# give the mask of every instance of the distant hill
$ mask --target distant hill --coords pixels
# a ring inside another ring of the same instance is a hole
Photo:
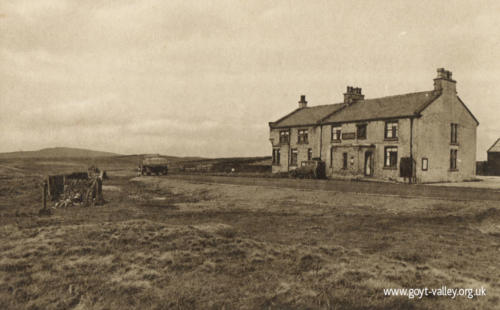
[[[73,148],[61,147],[56,147],[52,148],[47,148],[35,151],[22,151],[16,152],[0,153],[0,159],[13,158],[91,158],[104,157],[121,156],[115,153],[98,151],[86,149]]]

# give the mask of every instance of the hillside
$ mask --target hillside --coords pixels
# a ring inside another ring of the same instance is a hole
[[[105,157],[118,156],[119,154],[109,152],[105,152],[86,149],[73,148],[63,147],[55,147],[53,148],[47,148],[35,151],[22,151],[16,152],[0,153],[0,159],[13,158],[90,158]]]

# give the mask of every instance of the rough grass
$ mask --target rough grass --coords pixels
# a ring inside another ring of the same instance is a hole
[[[373,196],[360,193],[342,193],[242,185],[205,184],[158,177],[128,179],[111,174],[103,195],[108,202],[103,207],[56,209],[51,216],[38,216],[40,190],[35,176],[3,178],[0,184],[0,304],[3,309],[304,309],[494,309],[500,303],[499,292],[500,264],[498,260],[500,209],[496,202],[452,202],[441,200]],[[444,285],[451,287],[487,287],[487,296],[473,299],[436,297],[419,300],[383,296],[382,288],[438,288]]]

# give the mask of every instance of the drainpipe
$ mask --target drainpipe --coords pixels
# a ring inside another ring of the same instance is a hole
[[[287,168],[287,172],[291,171],[289,170],[291,161],[291,128],[289,128],[288,131],[288,153]]]
[[[289,170],[291,161],[291,147],[290,142],[291,144],[290,134],[289,134],[288,151],[287,169],[287,172],[291,171]]]
[[[322,156],[322,132],[323,126],[321,123],[320,128],[320,149],[319,156],[321,162]]]
[[[412,179],[415,179],[416,181],[416,174],[415,176],[414,173],[415,170],[415,175],[416,173],[416,166],[414,170],[413,162],[413,122],[414,118],[412,116],[410,119],[410,152],[411,170],[412,168],[411,172],[412,176],[411,176],[409,181],[410,185],[412,183]]]

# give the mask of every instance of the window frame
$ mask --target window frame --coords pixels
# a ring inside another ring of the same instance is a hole
[[[394,141],[399,139],[399,121],[397,120],[389,120],[385,122],[384,133],[384,139],[387,140],[394,140]],[[391,130],[389,130],[389,126],[390,124],[394,124],[396,125],[395,127],[391,127]],[[391,133],[391,137],[388,136],[389,131]]]
[[[308,144],[308,128],[304,128],[302,129],[298,129],[297,131],[298,135],[297,136],[297,144]]]
[[[398,147],[396,146],[385,146],[384,149],[384,169],[397,169],[398,157]],[[391,155],[392,154],[396,153],[394,163],[393,162]],[[397,150],[394,152],[389,152],[390,149]],[[388,163],[389,160],[389,165]]]
[[[333,124],[331,128],[331,141],[335,142],[339,142],[342,141],[342,128],[341,124]],[[337,137],[335,140],[334,136],[337,135]]]
[[[279,133],[279,143],[282,144],[289,144],[290,140],[290,130],[288,129],[286,130],[280,130]],[[281,138],[283,137],[286,137],[286,139]],[[284,141],[285,140],[287,141]]]
[[[429,162],[427,157],[423,157],[422,160],[421,170],[424,171],[428,171],[429,167]],[[425,161],[425,166],[424,164]]]
[[[450,144],[453,145],[458,145],[458,123],[451,123],[450,126],[451,130],[450,131]]]
[[[273,149],[272,160],[272,165],[276,165],[274,166],[280,165],[280,154],[281,149],[279,148],[275,148]]]
[[[290,166],[298,166],[298,149],[296,148],[292,148],[290,151]]]
[[[367,129],[368,125],[367,123],[364,123],[360,124],[356,124],[356,139],[361,140],[367,139]],[[360,134],[360,128],[364,128],[364,134],[362,137]]]
[[[312,160],[313,155],[313,151],[312,148],[308,148],[307,152],[307,156],[308,160],[307,158],[308,161]]]
[[[450,171],[458,171],[458,165],[457,167],[458,157],[458,149],[450,149]]]

